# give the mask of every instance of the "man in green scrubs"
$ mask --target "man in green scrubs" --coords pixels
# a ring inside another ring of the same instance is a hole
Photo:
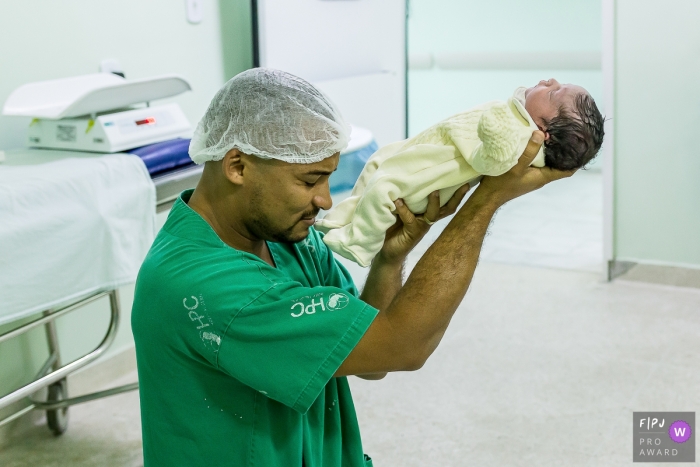
[[[331,208],[328,178],[338,165],[340,151],[347,143],[347,129],[335,107],[309,83],[279,71],[253,69],[236,76],[215,96],[193,139],[190,154],[196,162],[206,162],[198,188],[181,193],[139,272],[132,315],[139,376],[145,466],[358,467],[371,465],[370,458],[364,455],[356,415],[346,376],[380,379],[388,372],[418,370],[437,346],[470,283],[489,222],[500,205],[549,182],[572,174],[528,167],[544,138],[538,131],[516,167],[502,176],[484,179],[402,285],[402,271],[406,256],[437,219],[453,214],[470,186],[465,186],[441,209],[438,196],[432,195],[426,214],[414,215],[397,199],[397,222],[371,266],[363,292],[359,295],[347,271],[335,260],[312,225],[319,210]]]

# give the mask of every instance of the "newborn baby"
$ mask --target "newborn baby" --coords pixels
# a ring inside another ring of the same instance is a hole
[[[332,250],[364,267],[368,266],[383,245],[386,230],[395,223],[394,201],[401,197],[413,213],[426,212],[429,193],[439,189],[441,207],[448,201],[459,187],[484,175],[496,176],[504,173],[514,166],[525,149],[533,131],[539,129],[545,133],[545,143],[531,165],[538,167],[547,166],[562,170],[581,168],[597,155],[603,140],[603,119],[593,99],[584,88],[550,79],[530,88],[519,87],[508,101],[493,101],[455,115],[431,127],[412,138],[382,147],[370,158],[354,187],[350,197],[341,202],[316,224],[316,229],[325,233],[324,241]]]

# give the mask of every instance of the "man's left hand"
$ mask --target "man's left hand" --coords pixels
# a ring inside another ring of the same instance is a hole
[[[402,199],[398,199],[394,202],[396,209],[397,218],[396,222],[386,233],[384,244],[376,258],[386,263],[395,264],[402,264],[405,259],[412,249],[416,246],[429,230],[432,224],[455,213],[466,194],[471,188],[469,184],[465,184],[456,191],[452,197],[444,206],[440,207],[439,192],[435,191],[429,195],[427,208],[425,213],[417,216],[408,209]]]

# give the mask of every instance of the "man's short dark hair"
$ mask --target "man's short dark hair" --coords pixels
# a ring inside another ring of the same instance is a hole
[[[561,170],[577,169],[583,167],[596,156],[602,144],[604,135],[604,119],[597,107],[595,102],[589,94],[583,92],[575,96],[574,100],[573,111],[564,108],[560,109],[559,114],[550,121],[545,123],[549,138],[544,144],[545,162],[546,166]]]

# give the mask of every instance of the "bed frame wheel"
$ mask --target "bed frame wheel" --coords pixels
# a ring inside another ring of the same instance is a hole
[[[47,420],[48,426],[55,436],[60,436],[67,430],[68,424],[68,406],[65,407],[46,411]],[[67,379],[63,379],[48,386],[48,393],[47,402],[56,402],[61,401],[67,398]]]

